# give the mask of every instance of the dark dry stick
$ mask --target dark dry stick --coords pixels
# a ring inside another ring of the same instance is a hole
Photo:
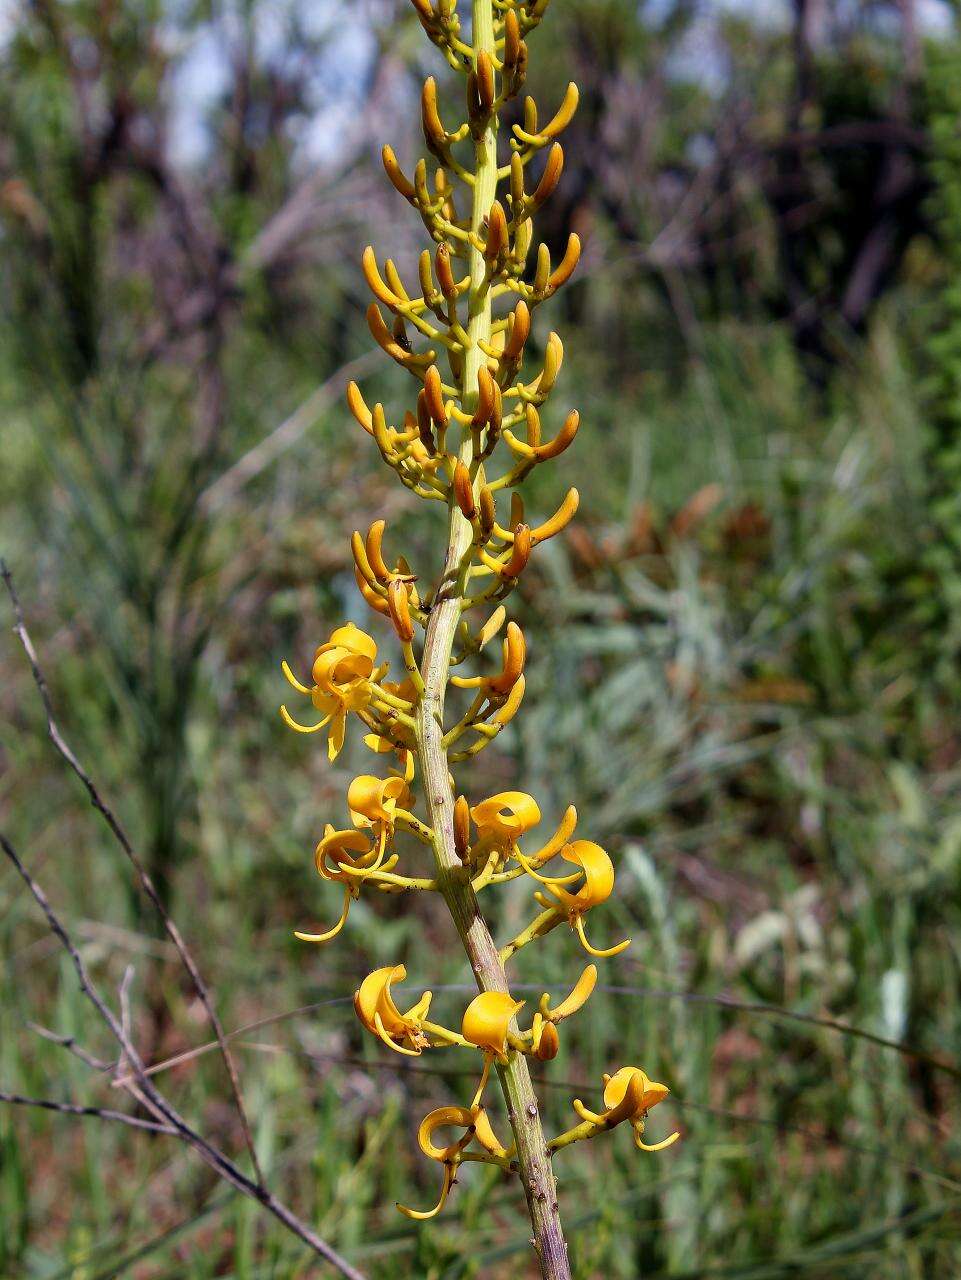
[[[40,1099],[0,1091],[0,1103],[37,1108],[70,1115],[95,1118],[119,1122],[134,1128],[174,1136],[179,1136],[176,1129],[169,1125],[148,1120],[110,1109],[59,1102],[51,1099]]]
[[[80,954],[40,886],[33,878],[7,837],[0,831],[0,846],[29,889],[45,916],[50,929],[60,942],[72,962],[82,992],[94,1007],[117,1041],[123,1058],[130,1066],[135,1077],[131,1092],[158,1121],[189,1146],[228,1183],[259,1203],[299,1238],[350,1280],[365,1280],[364,1276],[305,1224],[285,1205],[274,1197],[262,1182],[255,1182],[189,1124],[149,1079],[136,1048],[131,1042],[121,1022],[106,1003],[95,986]]]
[[[54,717],[51,697],[32,640],[26,628],[23,611],[7,563],[0,558],[0,572],[13,606],[15,617],[15,630],[27,657],[46,715],[48,734],[55,748],[85,787],[92,805],[102,816],[134,869],[141,886],[157,912],[167,934],[177,951],[209,1018],[228,1076],[244,1139],[258,1185],[263,1185],[263,1176],[256,1153],[243,1099],[239,1077],[220,1019],[201,974],[177,926],[166,910],[148,873],[121,824],[100,794],[95,784],[65,740]]]

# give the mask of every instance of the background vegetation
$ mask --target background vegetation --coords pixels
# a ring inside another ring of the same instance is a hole
[[[552,1123],[613,1064],[638,1061],[674,1090],[650,1132],[678,1124],[685,1141],[655,1159],[618,1140],[582,1149],[557,1167],[578,1277],[946,1277],[961,1272],[961,1148],[957,1130],[961,1016],[961,742],[957,723],[961,618],[961,41],[949,5],[832,0],[777,6],[556,0],[532,52],[536,93],[549,103],[572,74],[583,88],[564,184],[542,225],[553,247],[576,227],[588,250],[558,327],[568,350],[564,390],[587,424],[554,480],[533,495],[545,515],[571,481],[582,490],[581,516],[524,578],[523,622],[530,646],[528,713],[471,774],[475,796],[525,780],[550,818],[571,799],[619,864],[610,935],[635,937],[566,1039],[543,1084]],[[333,768],[280,724],[281,656],[301,666],[338,618],[371,622],[352,585],[347,535],[360,521],[387,514],[434,564],[437,531],[390,485],[340,403],[347,376],[387,399],[400,387],[366,356],[360,251],[370,240],[409,262],[417,230],[379,172],[379,143],[413,154],[417,79],[431,58],[410,12],[388,0],[317,3],[40,0],[7,11],[0,55],[0,496],[3,539],[67,736],[127,823],[206,974],[237,1050],[261,1159],[297,1211],[371,1277],[518,1277],[527,1263],[527,1229],[515,1194],[481,1170],[465,1175],[444,1218],[420,1228],[395,1214],[393,1201],[427,1202],[434,1177],[411,1150],[418,1117],[468,1085],[427,1060],[383,1059],[355,1022],[348,997],[364,972],[398,955],[454,1010],[470,984],[450,925],[406,901],[355,907],[336,953],[297,945],[292,928],[330,916],[336,904],[312,873],[310,849],[362,758],[355,743]],[[0,1111],[0,1276],[74,1279],[317,1275],[302,1246],[164,1138],[9,1107]],[[1,815],[109,990],[134,964],[138,1044],[154,1062],[207,1042],[210,1029],[153,915],[43,735],[42,708],[0,602]],[[0,869],[0,1089],[110,1106],[115,1093],[30,1024],[99,1041],[52,939],[12,870]],[[177,1105],[238,1154],[241,1138],[216,1054],[166,1072]],[[560,931],[548,945],[557,990],[567,988],[578,961]],[[526,909],[522,890],[505,906],[504,932]]]

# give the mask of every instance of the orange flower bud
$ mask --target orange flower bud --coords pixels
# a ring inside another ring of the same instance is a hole
[[[427,407],[430,413],[431,418],[442,427],[447,427],[449,420],[443,398],[443,392],[440,372],[436,364],[432,364],[426,369],[424,389]]]
[[[414,630],[409,608],[409,601],[407,585],[399,579],[393,579],[388,586],[387,601],[390,617],[399,638],[404,644],[409,644],[414,637]]]
[[[469,470],[462,460],[458,459],[455,465],[453,480],[453,486],[455,498],[464,516],[469,520],[473,520],[477,513],[470,474]]]
[[[468,802],[465,796],[459,795],[454,805],[453,822],[454,844],[458,856],[462,862],[466,862],[469,854],[470,836],[470,811]]]
[[[502,577],[509,579],[516,579],[526,566],[529,560],[531,551],[531,531],[527,525],[519,524],[514,531],[514,541],[512,554],[502,571]]]

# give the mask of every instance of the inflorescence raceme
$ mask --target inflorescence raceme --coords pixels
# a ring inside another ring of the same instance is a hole
[[[493,40],[464,43],[455,0],[412,0],[421,25],[452,67],[466,77],[467,118],[450,128],[442,121],[433,77],[422,88],[422,122],[432,166],[422,158],[409,178],[389,146],[382,155],[392,185],[417,210],[435,247],[420,256],[417,287],[405,282],[390,258],[380,267],[372,247],[363,252],[363,271],[374,298],[367,316],[373,339],[415,379],[417,401],[398,427],[389,424],[382,404],[367,405],[356,383],[348,387],[348,408],[405,486],[424,499],[444,502],[450,511],[453,551],[433,592],[423,592],[407,560],[387,556],[383,519],[351,537],[357,585],[367,605],[390,620],[403,656],[404,679],[392,683],[372,636],[348,623],[317,648],[308,683],[283,666],[289,684],[314,706],[305,723],[281,707],[285,722],[300,733],[327,732],[329,759],[338,757],[351,714],[366,727],[365,745],[394,762],[387,776],[355,777],[346,795],[351,827],[327,826],[314,854],[317,873],[342,887],[341,913],[331,928],[297,937],[324,944],[340,933],[361,891],[447,893],[442,874],[406,875],[394,846],[398,829],[436,850],[441,834],[415,811],[414,786],[426,757],[418,716],[427,683],[427,645],[414,645],[442,601],[457,602],[454,650],[443,655],[442,687],[465,691],[463,714],[441,733],[445,768],[481,753],[517,714],[525,694],[526,643],[503,606],[539,544],[561,532],[578,510],[578,490],[571,488],[553,516],[537,526],[527,520],[517,487],[534,468],[564,453],[576,436],[580,417],[572,411],[552,436],[540,417],[563,364],[562,340],[550,332],[537,374],[525,382],[521,377],[534,311],[569,279],[578,263],[581,243],[574,234],[557,264],[541,242],[529,268],[534,215],[556,188],[565,162],[558,136],[577,110],[578,90],[570,84],[555,115],[543,126],[530,96],[509,140],[509,159],[500,164],[495,143],[499,111],[525,84],[528,35],[544,15],[549,0],[493,0]],[[383,1045],[404,1056],[457,1046],[482,1054],[480,1083],[469,1106],[443,1106],[426,1116],[417,1135],[421,1151],[444,1167],[439,1201],[426,1213],[401,1207],[410,1218],[431,1217],[443,1207],[461,1162],[478,1160],[517,1172],[517,1148],[498,1139],[482,1103],[492,1065],[509,1063],[514,1054],[547,1061],[559,1052],[558,1024],[578,1011],[593,991],[598,969],[590,962],[567,997],[554,1008],[545,994],[524,1030],[518,1018],[524,1006],[505,991],[484,990],[467,1006],[459,1032],[429,1021],[430,991],[402,1013],[390,988],[407,976],[403,965],[377,969],[364,980],[354,998],[358,1019]],[[601,950],[588,940],[584,918],[614,891],[614,867],[607,852],[591,840],[574,838],[577,814],[570,806],[553,835],[534,849],[526,841],[542,817],[533,797],[509,790],[472,804],[459,795],[452,810],[455,871],[474,893],[521,879],[533,880],[539,913],[499,951],[500,965],[566,921],[585,951],[595,958],[617,955],[628,941]],[[604,1078],[603,1109],[594,1113],[575,1100],[579,1124],[546,1143],[550,1153],[628,1121],[642,1150],[659,1150],[679,1136],[648,1146],[642,1140],[646,1115],[669,1091],[630,1065]],[[451,675],[451,669],[479,656],[500,635],[499,662],[487,674]],[[506,490],[513,490],[506,518],[499,508]],[[538,179],[529,181],[530,168],[544,154]],[[458,211],[458,197],[467,194],[471,213]]]

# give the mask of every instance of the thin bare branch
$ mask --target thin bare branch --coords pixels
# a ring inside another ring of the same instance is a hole
[[[90,1117],[119,1122],[131,1127],[172,1136],[178,1136],[175,1128],[169,1125],[148,1120],[110,1109],[59,1102],[49,1099],[40,1099],[0,1091],[0,1103],[36,1108],[73,1116]]]
[[[207,1014],[224,1062],[247,1148],[258,1185],[264,1182],[245,1108],[238,1072],[228,1046],[221,1021],[207,987],[179,929],[165,908],[150,876],[119,821],[102,797],[94,782],[64,738],[54,716],[49,689],[26,625],[23,612],[10,570],[5,561],[0,560],[0,573],[14,609],[16,633],[27,657],[46,715],[48,734],[55,748],[85,787],[92,805],[102,816],[133,868],[143,890],[159,915],[167,934],[177,951]]]
[[[96,1057],[77,1043],[76,1038],[71,1035],[62,1035],[33,1022],[27,1022],[30,1029],[43,1038],[67,1050],[92,1069],[101,1072],[111,1070],[114,1065]]]
[[[57,937],[72,963],[82,992],[98,1013],[116,1040],[135,1077],[131,1091],[160,1124],[169,1128],[226,1181],[259,1203],[307,1245],[350,1280],[365,1280],[362,1273],[344,1259],[270,1192],[262,1182],[255,1182],[187,1122],[148,1077],[139,1054],[127,1035],[121,1022],[94,985],[84,961],[42,889],[30,873],[7,837],[0,831],[0,846],[42,910],[52,933]]]

